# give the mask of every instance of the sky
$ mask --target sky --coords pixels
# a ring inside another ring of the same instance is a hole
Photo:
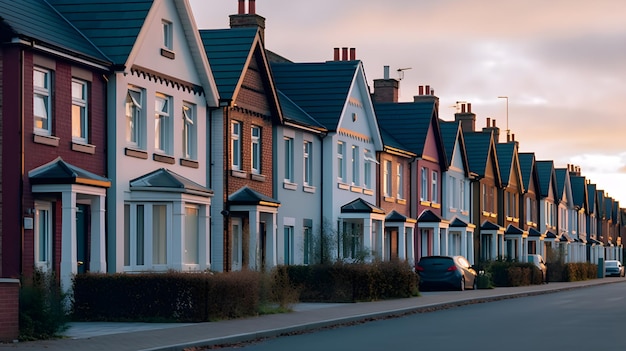
[[[519,152],[534,152],[538,160],[554,160],[556,167],[563,168],[570,164],[579,165],[584,176],[626,208],[626,0],[530,0],[518,1],[484,0],[463,1],[459,0],[256,0],[256,13],[266,18],[265,47],[295,62],[319,62],[333,59],[333,47],[356,48],[356,58],[362,60],[368,81],[373,90],[373,80],[383,78],[383,66],[390,66],[391,78],[400,79],[400,101],[412,101],[420,85],[431,85],[440,101],[440,118],[453,121],[458,101],[471,103],[478,129],[486,125],[486,118],[496,119],[496,124],[501,130],[501,142],[505,142],[507,127],[519,143]],[[238,13],[237,0],[189,0],[199,29],[229,28],[229,15]]]

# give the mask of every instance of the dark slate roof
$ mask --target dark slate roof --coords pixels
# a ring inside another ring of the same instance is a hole
[[[557,194],[559,198],[561,198],[564,192],[565,182],[565,180],[568,175],[569,174],[567,169],[565,168],[556,168],[555,171],[557,190]]]
[[[587,194],[586,189],[586,178],[583,176],[571,176],[570,179],[571,184],[573,201],[574,205],[580,208],[584,208],[588,209],[586,205],[587,201],[586,194]]]
[[[529,237],[541,237],[543,234],[534,228],[530,227],[528,231],[529,233]]]
[[[78,184],[89,185],[107,188],[110,187],[111,183],[109,179],[95,174],[66,162],[60,157],[29,172],[29,177],[31,184]]]
[[[464,133],[464,137],[468,162],[471,171],[481,176],[485,176],[485,172],[492,140],[492,136],[491,133],[475,132]]]
[[[554,180],[554,164],[551,160],[549,161],[536,161],[535,163],[539,179],[539,183],[542,197],[547,197],[549,190],[550,182]]]
[[[0,17],[3,22],[10,26],[11,34],[37,40],[55,48],[68,51],[72,53],[76,56],[82,56],[100,61],[106,62],[110,61],[101,51],[80,32],[74,27],[47,2],[40,0],[0,0]],[[75,5],[77,1],[73,1]]]
[[[243,70],[250,54],[258,29],[253,27],[248,28],[239,28],[212,30],[200,30],[199,33],[210,64],[219,93],[221,99],[232,100],[235,91],[243,75]]]
[[[362,62],[358,61],[330,61],[318,63],[280,63],[272,62],[271,67],[276,88],[283,93],[331,132],[336,130],[345,105],[348,98],[348,94],[357,70]]]
[[[604,190],[598,189],[596,190],[597,204],[596,210],[599,217],[600,218],[607,215],[605,214],[604,197]]]
[[[518,158],[520,166],[522,181],[525,189],[529,189],[531,184],[534,164],[535,157],[534,153],[518,153]]]
[[[567,233],[563,232],[559,238],[559,241],[562,242],[571,242],[573,241],[569,236]]]
[[[252,189],[247,186],[244,186],[232,194],[228,196],[228,201],[230,205],[254,205],[267,204],[272,206],[276,206],[281,205],[279,201],[268,196],[262,194]]]
[[[278,91],[278,96],[282,111],[284,120],[286,121],[290,121],[297,124],[313,128],[321,131],[325,131],[327,129],[318,122],[311,116],[303,110],[284,94],[280,91]]]
[[[346,204],[341,207],[341,213],[372,213],[385,214],[384,210],[366,201],[361,198],[358,198]]]
[[[142,190],[142,189],[155,191],[159,190],[168,191],[173,191],[183,193],[190,193],[207,197],[212,195],[213,191],[189,179],[167,169],[162,168],[129,181],[131,190]]]
[[[450,164],[452,161],[452,156],[456,142],[457,138],[459,125],[458,122],[450,121],[446,121],[440,120],[439,122],[445,153],[450,166]]]
[[[596,184],[587,184],[587,195],[588,201],[589,211],[595,211],[597,214],[596,201]]]
[[[505,235],[520,235],[524,234],[524,231],[516,226],[509,224],[506,229],[505,231]]]
[[[613,218],[613,210],[612,212],[613,206],[613,199],[609,197],[606,197],[605,200],[605,205],[604,212],[607,220],[612,220]]]
[[[409,150],[409,148],[396,139],[392,134],[385,129],[379,126],[379,130],[382,138],[383,144],[384,146],[393,148],[395,149],[404,151],[409,153],[415,155],[415,153]]]
[[[427,223],[438,222],[442,222],[443,220],[440,216],[430,210],[424,210],[420,215],[417,220],[420,223],[429,222]]]
[[[47,0],[65,17],[88,38],[108,57],[116,64],[121,65],[125,64],[152,5],[154,0]]]
[[[514,160],[513,158],[515,154],[515,143],[497,143],[496,148],[501,177],[503,185],[508,185],[510,180],[511,170]]]
[[[408,217],[400,213],[395,210],[392,210],[385,218],[385,222],[405,222],[410,221],[412,220]]]
[[[481,226],[480,229],[483,230],[498,230],[502,228],[501,226],[490,221],[484,221]]]
[[[546,234],[546,239],[556,239],[557,237],[557,235],[553,232],[551,230],[547,230],[545,234]]]
[[[425,101],[423,102],[395,103],[375,103],[374,107],[380,127],[390,134],[410,151],[419,156],[423,154],[426,138],[433,121],[437,121],[434,101]],[[440,132],[435,128],[435,133]]]
[[[452,227],[468,227],[468,223],[467,223],[462,220],[458,218],[455,218],[450,224],[449,226]]]

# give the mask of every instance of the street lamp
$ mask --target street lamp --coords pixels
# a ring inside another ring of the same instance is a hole
[[[509,117],[508,119],[509,101],[509,100],[508,96],[498,96],[499,99],[506,99],[506,126],[507,138],[507,142],[511,141],[510,140]]]

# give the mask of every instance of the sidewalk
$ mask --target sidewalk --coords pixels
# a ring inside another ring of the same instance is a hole
[[[551,283],[543,285],[470,291],[458,291],[426,293],[419,297],[403,299],[371,302],[340,304],[297,304],[291,313],[268,315],[243,319],[191,324],[125,323],[72,323],[64,339],[8,344],[0,344],[0,349],[39,350],[59,351],[64,350],[181,350],[187,347],[215,345],[239,342],[265,337],[277,336],[286,333],[302,331],[376,318],[380,318],[453,307],[472,303],[535,295],[604,284],[626,282],[624,278],[605,278],[587,281],[567,283]]]

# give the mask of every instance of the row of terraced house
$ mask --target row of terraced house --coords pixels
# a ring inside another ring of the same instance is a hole
[[[453,121],[440,119],[438,99],[429,85],[419,86],[413,102],[398,102],[399,80],[390,78],[387,66],[371,88],[354,48],[329,48],[329,61],[296,63],[264,48],[265,18],[255,13],[255,0],[238,0],[238,13],[230,16],[230,29],[198,30],[188,0],[0,0],[0,123],[1,157],[0,277],[15,278],[38,269],[57,272],[63,289],[70,289],[72,275],[88,272],[194,271],[226,271],[318,262],[323,253],[342,260],[402,259],[413,263],[424,255],[464,255],[473,263],[501,258],[526,261],[528,254],[545,254],[558,248],[569,262],[596,262],[601,258],[622,258],[622,237],[626,232],[626,212],[574,166],[558,168],[553,161],[536,159],[534,152],[521,152],[513,135],[501,136],[495,120],[478,121],[469,103],[459,103]]]

